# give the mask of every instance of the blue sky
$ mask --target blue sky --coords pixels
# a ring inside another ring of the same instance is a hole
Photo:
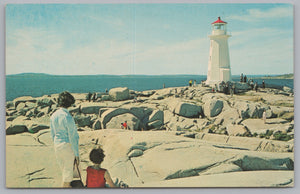
[[[6,74],[28,73],[28,72],[64,75],[120,74],[146,74],[150,75],[165,74],[195,74],[206,75],[209,55],[209,40],[208,36],[211,32],[211,24],[219,16],[228,23],[227,28],[232,36],[228,39],[232,74],[280,74],[293,72],[293,6],[289,4],[85,4],[12,4],[6,6]]]

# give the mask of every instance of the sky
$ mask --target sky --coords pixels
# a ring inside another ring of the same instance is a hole
[[[242,73],[249,75],[265,75],[293,73],[294,65],[293,57],[294,51],[293,6],[289,4],[239,4],[7,4],[6,9],[6,74],[33,73],[44,73],[58,75],[84,75],[107,74],[121,75],[134,74],[154,75],[175,74],[193,74],[206,75],[208,65],[211,28],[211,24],[220,16],[222,20],[227,22],[227,30],[233,36],[228,39],[232,75],[238,75]]]

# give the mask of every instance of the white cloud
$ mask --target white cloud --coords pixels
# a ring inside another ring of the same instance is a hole
[[[130,73],[126,67],[126,71],[121,67],[128,66],[131,62],[133,47],[131,42],[121,42],[116,40],[96,41],[91,45],[74,49],[67,50],[62,38],[45,31],[36,29],[26,29],[17,31],[14,35],[15,39],[15,43],[11,45],[8,43],[6,50],[6,74],[12,74],[30,72],[57,74],[113,74],[114,72],[117,74]]]
[[[96,40],[91,45],[68,50],[64,44],[63,38],[57,35],[53,32],[35,29],[24,29],[16,32],[15,34],[9,35],[14,37],[14,44],[8,44],[6,52],[6,68],[7,74],[12,74],[28,72],[77,75],[102,74],[200,74],[205,75],[207,71],[209,52],[209,38],[206,37],[169,44],[160,41],[160,46],[154,46],[150,44],[136,44],[136,49],[133,42],[125,40],[108,39],[104,41]],[[253,74],[284,73],[293,71],[293,38],[289,31],[280,31],[269,28],[261,28],[235,32],[232,33],[233,36],[229,39],[229,46],[231,65],[233,74],[239,74],[243,72],[247,74]]]
[[[208,62],[209,40],[206,38],[174,43],[169,45],[162,43],[162,46],[144,45],[139,45],[135,48],[134,42],[123,40],[112,40],[99,41],[95,40],[93,44],[78,48],[66,49],[62,38],[49,32],[35,29],[25,29],[16,32],[14,35],[16,44],[7,45],[7,74],[13,74],[27,72],[32,72],[56,74],[141,74],[169,74],[174,73],[178,74],[182,73],[191,74],[201,73],[206,74],[206,67]],[[204,65],[201,69],[201,64]]]
[[[201,39],[190,40],[183,42],[179,42],[167,45],[158,46],[148,49],[143,49],[142,46],[138,47],[139,51],[136,56],[136,65],[137,73],[147,72],[151,74],[206,74],[208,61],[209,47],[209,42],[208,38],[199,38]]]
[[[242,72],[249,74],[277,74],[288,73],[293,72],[293,37],[290,31],[279,30],[268,28],[263,28],[261,29],[254,29],[233,33],[233,37],[229,43],[231,56],[231,62],[232,70],[233,74],[239,74]]]
[[[274,20],[282,18],[292,18],[293,16],[293,9],[290,8],[292,7],[275,7],[267,10],[253,9],[251,9],[247,10],[247,14],[243,15],[236,15],[228,16],[227,19],[230,20],[236,20],[248,22],[256,22],[262,20]]]

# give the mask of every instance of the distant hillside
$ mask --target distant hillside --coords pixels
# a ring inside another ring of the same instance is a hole
[[[7,75],[7,77],[38,77],[47,76],[51,76],[51,75],[43,73],[21,73],[19,74],[15,74]]]
[[[294,79],[294,74],[292,73],[288,74],[279,75],[271,76],[265,76],[259,78],[261,79]]]

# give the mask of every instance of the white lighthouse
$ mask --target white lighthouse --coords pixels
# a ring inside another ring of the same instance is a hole
[[[210,53],[209,57],[208,70],[206,84],[210,85],[223,81],[228,82],[226,81],[231,81],[231,72],[229,54],[228,43],[228,39],[231,35],[227,35],[227,22],[222,21],[220,17],[217,18],[219,19],[212,23],[212,33],[213,34],[209,35],[210,39]]]

